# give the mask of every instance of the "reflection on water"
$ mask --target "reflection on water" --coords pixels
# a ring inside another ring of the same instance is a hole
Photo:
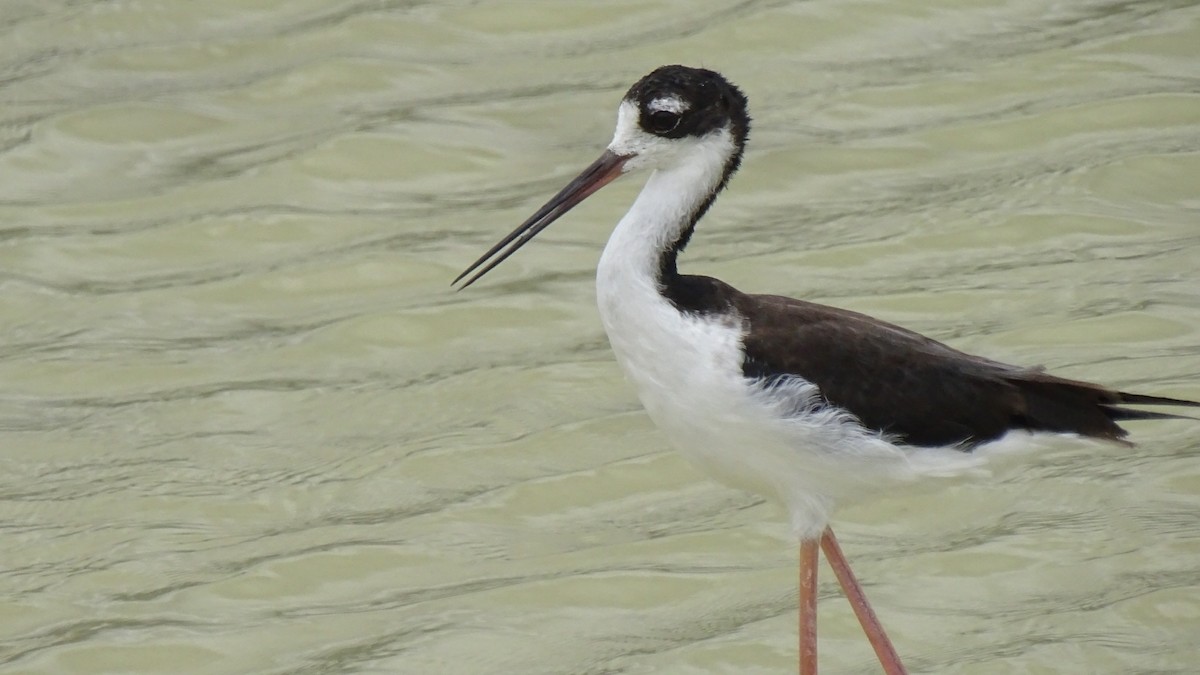
[[[817,2],[606,3],[544,6],[491,3],[6,3],[0,18],[0,526],[0,669],[6,672],[774,673],[794,668],[794,547],[774,506],[712,484],[667,450],[614,367],[592,305],[591,274],[605,235],[639,186],[615,186],[554,228],[478,287],[456,295],[447,282],[608,142],[617,101],[629,83],[659,63],[684,62],[722,70],[750,94],[756,125],[746,166],[704,224],[683,264],[753,291],[785,292],[877,314],[970,350],[1146,392],[1200,397],[1200,302],[1198,9],[1190,3]],[[989,480],[889,498],[839,514],[844,543],[912,670],[930,672],[1190,672],[1200,657],[1200,460],[1194,423],[1132,424],[1138,450],[1070,443],[1016,463]],[[831,672],[874,672],[854,620],[830,584],[824,587],[822,660]]]

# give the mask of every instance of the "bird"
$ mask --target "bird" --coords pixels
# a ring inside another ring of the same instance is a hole
[[[679,452],[718,481],[772,498],[783,505],[799,543],[799,670],[804,675],[816,674],[816,582],[819,551],[825,555],[883,668],[890,675],[906,670],[851,569],[830,525],[835,507],[886,493],[892,487],[928,476],[968,471],[980,462],[977,450],[1014,432],[1072,435],[1128,444],[1121,421],[1184,417],[1130,406],[1200,406],[1196,401],[1131,393],[967,354],[920,334],[861,313],[783,296],[744,293],[719,279],[679,273],[677,263],[696,226],[741,164],[750,129],[747,96],[719,73],[702,68],[666,64],[636,81],[619,103],[614,138],[598,158],[535,213],[462,272],[451,284],[460,290],[470,286],[587,197],[626,173],[649,173],[643,188],[611,234],[597,266],[596,293],[600,317],[616,359],[650,417]]]

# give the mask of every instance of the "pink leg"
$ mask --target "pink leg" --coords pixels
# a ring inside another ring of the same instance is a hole
[[[800,675],[816,675],[817,671],[817,575],[819,550],[818,540],[801,540],[799,555],[799,669]]]
[[[821,547],[866,635],[887,675],[905,675],[906,671],[896,651],[866,598],[865,594],[854,575],[837,541],[831,528],[826,528],[821,539]]]

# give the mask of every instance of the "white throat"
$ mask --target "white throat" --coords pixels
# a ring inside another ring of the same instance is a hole
[[[707,417],[718,415],[707,407],[715,401],[718,406],[739,394],[744,385],[741,373],[741,324],[704,320],[679,310],[664,296],[660,268],[663,254],[676,244],[700,207],[720,185],[731,153],[736,152],[735,142],[728,128],[697,138],[663,139],[642,131],[636,124],[637,109],[625,102],[620,109],[617,132],[609,149],[621,155],[637,155],[624,166],[651,169],[651,175],[629,211],[618,223],[601,256],[597,274],[597,298],[601,318],[618,363],[635,386],[648,413],[678,447],[697,447],[690,435],[692,415]]]
[[[636,155],[624,165],[626,172],[648,167],[652,172],[638,197],[612,233],[599,262],[597,280],[602,314],[606,298],[621,288],[657,294],[659,265],[663,252],[675,245],[701,204],[711,196],[721,182],[728,159],[736,150],[732,133],[726,128],[699,138],[663,139],[641,130],[637,123],[638,109],[628,101],[619,107],[617,129],[609,149],[620,155]]]

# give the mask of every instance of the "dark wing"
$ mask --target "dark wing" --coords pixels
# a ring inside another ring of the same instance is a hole
[[[997,438],[1012,429],[1071,433],[1117,441],[1127,435],[1118,420],[1170,418],[1174,415],[1123,408],[1121,404],[1200,406],[1197,402],[1124,393],[1093,384],[1056,377],[1036,368],[1021,368],[966,354],[913,332],[858,313],[779,296],[747,295],[725,286],[719,293],[747,322],[743,370],[748,377],[775,378],[794,374],[816,385],[825,400],[854,414],[864,425],[905,443],[922,446],[961,444],[965,448]]]

